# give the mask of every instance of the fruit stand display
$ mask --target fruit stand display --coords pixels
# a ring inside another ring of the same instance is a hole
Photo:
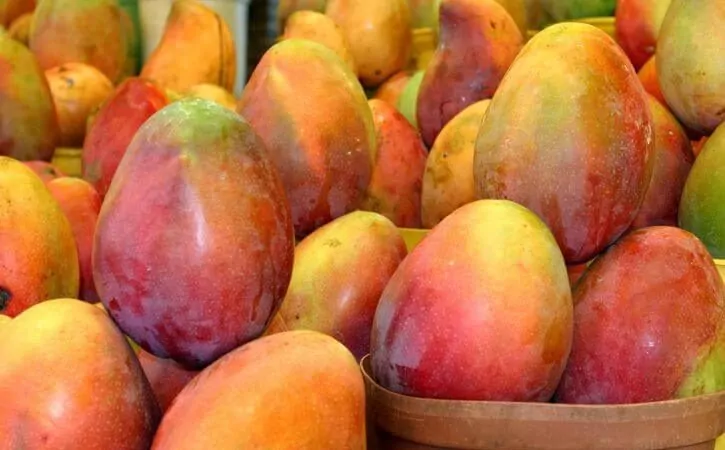
[[[725,58],[719,47],[725,36],[725,2],[671,0],[278,0],[279,39],[244,77],[246,2],[235,4],[225,19],[212,1],[190,0],[142,4],[129,0],[0,0],[0,449],[152,449],[389,450],[420,449],[715,449],[725,430]]]

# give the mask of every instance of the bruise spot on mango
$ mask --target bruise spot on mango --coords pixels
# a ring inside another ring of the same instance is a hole
[[[9,303],[12,298],[11,292],[7,289],[3,287],[0,286],[0,312],[5,310],[7,307]]]

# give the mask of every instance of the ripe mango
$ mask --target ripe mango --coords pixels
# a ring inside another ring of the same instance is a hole
[[[351,46],[341,28],[329,17],[324,14],[306,10],[293,13],[287,20],[283,35],[283,39],[297,38],[313,40],[328,47],[340,56],[340,58],[348,64],[353,73],[357,74],[357,66],[350,50]]]
[[[57,119],[47,80],[32,53],[24,46],[10,37],[11,36],[0,27],[0,112],[0,156],[5,155],[21,160],[40,160],[49,161],[52,157],[57,143],[59,131]]]
[[[294,246],[291,217],[283,186],[262,142],[247,123],[235,113],[214,102],[200,99],[182,99],[164,108],[144,123],[129,146],[103,203],[96,230],[93,257],[93,272],[97,290],[107,310],[125,333],[143,348],[158,357],[171,358],[190,368],[204,367],[236,347],[261,335],[283,298],[291,276]]]
[[[181,92],[197,84],[210,83],[218,85],[229,91],[234,91],[237,65],[235,51],[235,44],[226,21],[211,8],[197,0],[177,0],[172,5],[161,40],[142,68],[140,77],[154,81],[165,88]]]
[[[375,315],[371,340],[371,366],[375,379],[386,388],[405,395],[456,400],[526,401],[547,401],[554,393],[571,348],[573,310],[569,280],[562,254],[546,225],[532,212],[513,202],[501,200],[480,200],[466,205],[455,211],[429,232],[400,265],[383,292]]]
[[[353,356],[343,345],[326,335],[311,331],[291,331],[262,338],[233,351],[200,373],[177,397],[164,417],[153,442],[152,450],[190,450],[203,449],[226,450],[250,449],[341,450],[366,450],[365,401],[365,390],[361,372]]]
[[[55,298],[77,298],[79,291],[79,261],[72,229],[61,208],[48,191],[43,181],[27,166],[13,159],[0,156],[0,249],[0,313],[13,317],[34,304]]]
[[[303,329],[313,330],[330,335],[342,343],[359,359],[369,353],[371,327],[380,296],[392,275],[407,253],[405,244],[397,228],[391,221],[376,213],[357,211],[341,217],[318,229],[300,242],[295,249],[295,260],[293,273],[287,294],[277,315],[274,327],[276,332]]]
[[[261,138],[280,174],[291,206],[295,231],[298,237],[302,237],[335,218],[357,209],[361,205],[369,183],[375,158],[376,138],[372,115],[364,91],[350,69],[332,50],[316,42],[300,39],[288,39],[277,44],[267,51],[253,73],[241,96],[237,110],[252,126]]]
[[[361,82],[367,87],[376,87],[388,78],[406,67],[410,58],[412,45],[411,16],[407,0],[327,0],[325,14],[338,24],[346,38],[356,65]]]
[[[417,131],[394,107],[380,100],[370,100],[369,104],[373,115],[377,136],[377,154],[372,176],[364,204],[363,209],[379,213],[390,219],[397,227],[414,228],[421,228],[421,201],[422,179],[428,154]]]
[[[653,97],[648,95],[648,103],[652,114],[655,139],[653,172],[645,198],[632,224],[632,228],[640,228],[657,225],[677,226],[679,205],[683,188],[695,158],[692,149],[691,143],[681,126],[670,112]]]
[[[598,257],[586,271],[574,289],[574,337],[572,351],[556,397],[559,402],[583,404],[616,404],[660,401],[712,393],[725,389],[725,287],[716,267],[706,249],[694,235],[676,227],[654,226],[631,232]]]
[[[725,118],[725,54],[721,50],[721,43],[725,38],[725,3],[717,1],[672,0],[661,27],[657,48],[657,71],[662,91],[670,108],[681,122],[688,128],[705,135],[712,133]]]
[[[129,75],[127,61],[130,35],[123,21],[123,11],[116,0],[44,0],[39,2],[31,28],[29,43],[30,48],[35,55],[42,69],[46,70],[66,63],[75,62],[87,64],[95,67],[105,74],[114,83],[120,82],[122,78]]]
[[[155,85],[139,78],[129,78],[116,88],[114,93],[96,114],[87,132],[82,151],[82,168],[83,178],[94,186],[101,197],[105,196],[117,169],[131,141],[142,124],[155,113],[168,104],[166,94]]]
[[[615,21],[615,35],[617,41],[628,56],[637,71],[654,55],[656,47],[660,29],[671,0],[618,0]]]
[[[421,215],[423,228],[432,228],[447,216],[460,207],[476,200],[475,184],[473,177],[473,165],[475,145],[479,129],[491,100],[487,99],[472,104],[455,116],[442,130],[436,139],[427,160],[423,180],[421,204]]]
[[[101,106],[114,92],[114,86],[104,74],[94,67],[86,64],[76,63],[69,63],[46,70],[45,75],[48,81],[58,118],[60,130],[60,146],[74,148],[82,147],[86,132],[87,121],[92,112]]]
[[[100,309],[88,303],[71,299],[56,299],[33,306],[2,327],[0,345],[0,396],[2,403],[0,410],[0,450],[37,449],[71,450],[81,448],[92,450],[148,450],[161,415],[150,387],[133,352],[112,320]]]
[[[478,135],[474,160],[474,177],[478,198],[498,198],[511,200],[528,207],[540,216],[554,233],[568,264],[585,263],[615,241],[632,223],[644,198],[650,181],[654,159],[654,141],[652,117],[643,88],[625,54],[609,35],[592,26],[578,23],[562,23],[546,28],[529,41],[507,73],[492,100]]]
[[[493,0],[442,0],[440,8],[440,36],[437,50],[425,71],[417,101],[417,122],[426,146],[431,147],[443,127],[456,115],[472,103],[492,97],[504,75],[523,45],[523,38],[513,19],[503,6]]]
[[[80,273],[80,289],[78,298],[90,302],[94,303],[99,301],[93,278],[92,267],[92,259],[93,241],[97,222],[101,206],[101,198],[91,184],[81,179],[70,177],[60,177],[49,181],[46,185],[51,194],[56,200],[68,219],[74,236],[78,253]]]

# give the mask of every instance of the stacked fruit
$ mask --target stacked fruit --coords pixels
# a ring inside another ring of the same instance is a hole
[[[40,0],[32,16],[27,47],[0,29],[0,281],[0,448],[144,449],[233,448],[364,449],[366,440],[364,385],[357,364],[368,352],[375,381],[398,393],[428,398],[605,404],[652,402],[725,390],[725,287],[713,260],[725,245],[721,191],[725,61],[716,51],[725,17],[721,3],[672,0],[667,10],[657,0],[619,0],[618,42],[593,26],[565,22],[545,28],[527,43],[511,2],[488,0],[440,0],[438,49],[427,69],[413,73],[409,68],[413,13],[407,0],[336,0],[304,2],[313,10],[285,12],[283,38],[265,54],[238,100],[229,93],[235,76],[234,44],[225,21],[197,0],[176,0],[159,45],[136,77],[131,67],[129,22],[115,0]],[[82,145],[83,179],[66,177],[47,163],[58,145]],[[32,2],[0,1],[0,18],[5,24],[33,8]],[[409,255],[401,232],[403,227],[431,229]],[[657,69],[634,71],[656,49]],[[690,142],[711,135],[696,160]],[[694,26],[710,34],[694,40]],[[369,100],[363,87],[376,91]]]

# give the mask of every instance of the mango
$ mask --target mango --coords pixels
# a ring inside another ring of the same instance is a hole
[[[6,325],[7,324],[11,322],[12,320],[10,317],[2,314],[0,314],[0,326]]]
[[[137,358],[150,385],[163,415],[166,412],[173,401],[176,397],[183,389],[199,372],[187,369],[173,360],[160,358],[153,355],[138,347],[137,352]]]
[[[586,404],[617,404],[659,401],[711,393],[725,389],[725,287],[716,267],[706,249],[694,235],[674,227],[654,226],[629,233],[597,259],[588,269],[574,290],[574,337],[572,351],[556,396],[558,402]]]
[[[657,71],[660,84],[668,105],[680,121],[688,128],[708,136],[725,118],[725,53],[721,52],[720,45],[725,37],[725,5],[721,2],[693,2],[689,0],[672,0],[661,27],[657,48]]]
[[[104,198],[116,171],[131,141],[142,124],[155,113],[167,105],[168,101],[163,91],[148,81],[137,78],[130,78],[117,87],[114,93],[100,109],[94,118],[92,124],[87,131],[82,153],[82,168],[83,178],[94,186],[100,196]]]
[[[491,102],[477,138],[474,160],[474,178],[478,198],[499,198],[511,200],[528,207],[542,218],[553,232],[568,264],[587,262],[618,238],[632,223],[645,196],[650,181],[654,159],[654,141],[652,117],[643,88],[625,54],[606,33],[590,25],[574,23],[552,25],[533,37],[510,68]]]
[[[372,98],[384,101],[392,105],[397,107],[398,101],[409,80],[415,72],[410,70],[404,70],[395,74],[378,87]]]
[[[442,0],[440,8],[440,34],[438,47],[425,73],[417,100],[417,122],[426,145],[431,147],[441,130],[451,119],[468,106],[478,101],[492,97],[507,70],[523,46],[523,37],[512,18],[504,8],[494,0]]]
[[[123,336],[106,314],[91,304],[71,299],[57,299],[33,306],[2,327],[0,345],[0,397],[3,401],[0,411],[0,448],[9,450],[23,448],[69,450],[81,448],[92,450],[112,449],[127,450],[148,449],[160,417],[160,411],[139,364]]]
[[[685,183],[679,207],[679,226],[695,234],[706,246],[713,258],[725,258],[725,205],[723,197],[725,190],[725,125],[721,125],[706,141],[695,161]]]
[[[338,24],[346,38],[358,70],[358,74],[363,85],[367,87],[376,87],[388,78],[406,67],[410,58],[412,46],[411,17],[407,0],[327,0],[325,14]]]
[[[362,450],[366,449],[365,406],[365,390],[360,370],[354,358],[344,346],[331,337],[312,331],[291,331],[262,338],[233,351],[206,369],[179,394],[164,417],[154,440],[152,450],[172,450],[203,449],[228,450],[245,448],[310,450],[331,449]]]
[[[657,225],[677,226],[679,205],[683,188],[695,158],[693,153],[691,144],[685,132],[672,114],[652,96],[648,96],[649,106],[652,114],[655,138],[654,155],[654,164],[651,180],[644,200],[632,224],[632,228],[640,228]]]
[[[52,164],[45,161],[26,161],[23,163],[37,174],[45,184],[51,180],[56,178],[65,176],[65,174]]]
[[[47,188],[58,203],[69,221],[75,240],[79,260],[80,280],[80,289],[78,298],[90,302],[94,303],[99,301],[93,278],[92,265],[92,259],[93,241],[97,222],[101,207],[101,198],[91,184],[81,179],[69,177],[60,177],[47,182]]]
[[[671,0],[618,0],[615,19],[615,36],[617,41],[628,56],[637,71],[650,59],[654,56],[660,29]]]
[[[371,340],[371,365],[374,378],[383,386],[397,393],[419,397],[458,400],[524,401],[547,401],[554,393],[570,351],[573,325],[573,309],[567,269],[561,252],[546,225],[532,212],[520,205],[504,200],[482,200],[470,203],[455,211],[429,232],[400,265],[383,292],[375,315]]]
[[[0,286],[0,313],[13,317],[35,304],[49,299],[66,297],[75,298],[79,291],[79,267],[78,256],[72,230],[67,218],[42,181],[30,168],[11,158],[0,156],[0,235]]]
[[[27,48],[13,39],[0,27],[0,112],[0,156],[5,155],[21,160],[40,160],[49,161],[54,153],[58,137],[58,125],[55,110],[47,82],[36,60]]]
[[[652,56],[638,71],[638,77],[646,92],[652,96],[670,111],[669,108],[662,92],[658,77],[657,76],[657,68],[656,57]]]
[[[514,21],[522,36],[526,38],[528,30],[528,14],[526,0],[494,0],[505,8]]]
[[[235,113],[211,101],[199,99],[183,99],[168,106],[154,115],[139,129],[114,177],[101,209],[96,230],[93,254],[93,276],[102,302],[123,331],[143,348],[158,357],[171,358],[191,369],[204,367],[236,347],[261,335],[283,298],[291,276],[294,244],[289,206],[279,177],[262,143],[248,123]]]
[[[127,53],[129,36],[122,20],[122,11],[116,0],[42,0],[37,6],[30,33],[29,46],[44,71],[71,62],[82,63],[94,66],[113,82],[116,83],[126,76],[131,75],[127,71]]]
[[[428,157],[423,178],[421,209],[422,224],[424,228],[432,228],[458,208],[476,200],[476,196],[473,171],[474,150],[478,131],[490,103],[488,99],[474,103],[463,110],[445,125],[436,139]]]
[[[412,75],[401,93],[396,106],[403,116],[418,130],[417,111],[418,97],[422,81],[426,71],[417,71]]]
[[[421,228],[421,200],[422,180],[428,154],[415,128],[392,106],[380,100],[370,100],[369,105],[373,115],[377,136],[377,154],[372,176],[362,208],[382,214],[399,227],[412,228]]]
[[[324,13],[327,1],[328,0],[279,0],[277,4],[277,14],[278,28],[283,29],[287,19],[291,15],[295,12],[307,10]]]
[[[233,94],[227,90],[219,86],[212,84],[199,84],[191,87],[184,92],[183,97],[194,97],[214,101],[223,106],[233,111],[236,111],[236,105],[237,101]]]
[[[357,211],[339,218],[318,229],[300,242],[296,248],[293,274],[286,296],[272,326],[274,332],[304,329],[317,331],[330,335],[345,345],[358,360],[370,352],[370,333],[375,312],[381,293],[407,252],[404,241],[395,225],[383,216],[370,212]]]
[[[60,146],[75,148],[82,146],[85,137],[87,120],[93,110],[97,108],[114,93],[114,87],[110,80],[95,67],[79,63],[69,63],[49,69],[45,73],[53,99],[60,127]]]
[[[313,11],[298,11],[289,16],[286,22],[282,39],[288,39],[292,38],[307,39],[317,42],[326,46],[335,52],[349,66],[353,73],[357,74],[357,67],[350,49],[351,46],[341,28],[329,17],[324,14]]]
[[[225,20],[211,8],[196,0],[178,0],[173,3],[159,44],[146,61],[141,71],[140,77],[154,81],[166,88],[178,91],[183,91],[197,84],[208,83],[216,84],[230,91],[234,91],[237,66],[234,40]]]
[[[332,50],[316,42],[299,39],[288,39],[277,44],[267,51],[253,73],[241,96],[237,110],[252,126],[265,144],[271,158],[280,173],[291,208],[296,235],[301,238],[333,219],[355,210],[362,204],[371,177],[376,151],[376,136],[372,115],[362,88],[352,72]]]
[[[12,38],[26,46],[30,45],[29,44],[30,29],[32,24],[33,17],[33,13],[27,13],[16,18],[8,28],[8,32]]]
[[[36,0],[0,0],[0,26],[7,28],[9,26],[20,17],[28,13],[32,13],[36,6]]]

